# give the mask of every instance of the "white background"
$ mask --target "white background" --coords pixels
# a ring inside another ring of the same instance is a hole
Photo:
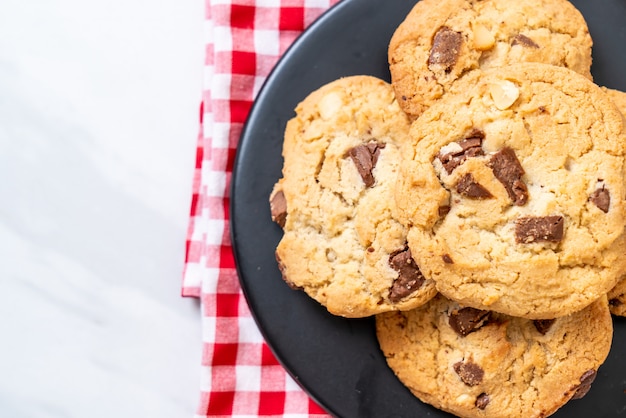
[[[0,416],[9,418],[191,417],[198,403],[200,374],[200,316],[197,301],[179,297],[191,191],[202,84],[204,3],[200,0],[181,1],[177,0],[1,0],[0,13]]]

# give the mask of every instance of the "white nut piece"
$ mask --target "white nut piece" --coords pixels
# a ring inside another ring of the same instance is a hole
[[[343,104],[342,100],[339,94],[332,92],[322,98],[318,104],[318,108],[321,118],[325,120],[329,120],[342,108]]]
[[[512,82],[508,80],[500,80],[493,83],[489,85],[489,91],[496,107],[501,110],[505,110],[512,106],[514,102],[518,99],[519,95],[519,90],[516,85]]]
[[[474,41],[474,45],[477,50],[483,51],[491,49],[495,44],[495,38],[491,31],[484,26],[480,24],[476,24],[473,29]]]
[[[466,407],[473,407],[475,402],[475,397],[471,396],[468,394],[460,394],[455,400],[455,402],[460,405],[464,405]]]

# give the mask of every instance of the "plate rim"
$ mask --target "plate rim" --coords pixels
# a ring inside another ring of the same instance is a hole
[[[325,11],[300,34],[295,39],[276,62],[261,86],[255,98],[244,123],[240,136],[235,156],[229,192],[230,201],[229,210],[229,231],[238,280],[244,297],[248,306],[252,306],[250,290],[240,271],[240,256],[236,246],[237,239],[235,231],[236,226],[234,221],[236,218],[235,213],[238,202],[233,198],[236,194],[237,180],[239,176],[240,148],[241,141],[249,135],[250,122],[255,117],[262,98],[269,94],[267,88],[293,55],[297,48],[317,31],[319,26],[324,26],[328,20],[341,10],[359,2],[359,0],[341,0]],[[340,416],[330,403],[320,398],[314,389],[305,385],[288,365],[287,361],[268,336],[265,326],[261,324],[257,313],[254,309],[250,309],[250,313],[265,343],[285,371],[311,399],[332,416]],[[626,323],[626,318],[613,318],[616,322]],[[412,5],[419,1],[411,0]]]

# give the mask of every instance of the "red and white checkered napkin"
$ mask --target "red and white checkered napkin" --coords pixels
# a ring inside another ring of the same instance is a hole
[[[196,417],[249,417],[253,416],[314,417],[326,416],[323,410],[311,400],[288,375],[269,350],[253,320],[238,282],[229,234],[229,187],[237,143],[251,105],[263,82],[280,56],[302,31],[337,0],[206,0],[206,44],[205,81],[201,111],[201,128],[199,133],[182,295],[201,298],[203,334],[201,396]]]

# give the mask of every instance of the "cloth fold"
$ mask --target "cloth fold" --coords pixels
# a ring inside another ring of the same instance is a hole
[[[307,26],[339,0],[206,0],[205,28],[206,32],[203,94],[200,110],[200,130],[198,135],[195,167],[182,287],[182,296],[200,298],[202,322],[201,396],[195,417],[241,417],[245,416],[322,417],[328,416],[291,378],[277,361],[264,341],[252,317],[238,282],[229,233],[229,188],[238,140],[255,97],[278,59]]]

